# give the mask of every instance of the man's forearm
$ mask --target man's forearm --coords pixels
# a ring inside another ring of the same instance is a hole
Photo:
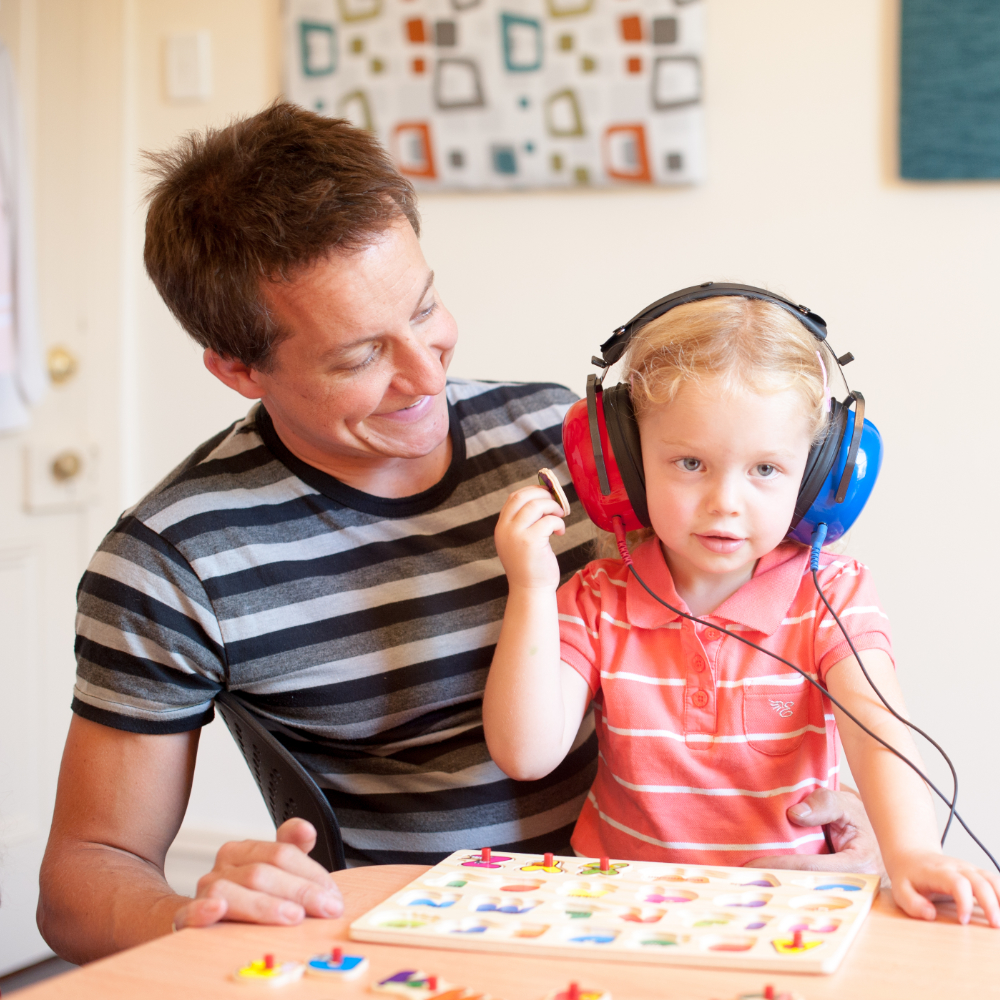
[[[41,869],[38,926],[43,937],[56,954],[65,960],[79,964],[97,959],[170,932],[174,913],[189,900],[171,890],[160,870],[152,863],[133,854],[104,845],[91,843],[58,844],[50,842]]]

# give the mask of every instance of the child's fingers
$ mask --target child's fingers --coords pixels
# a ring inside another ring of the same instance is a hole
[[[992,927],[1000,927],[1000,875],[993,875],[979,870],[967,874],[975,898],[981,907],[987,919]]]
[[[949,880],[952,884],[952,888],[943,890],[950,893],[953,897],[956,907],[957,915],[960,923],[965,924],[970,921],[974,904],[974,897],[972,884],[966,876],[957,871],[949,873]]]
[[[565,525],[561,517],[547,514],[526,528],[525,535],[529,538],[537,540],[547,539],[552,535],[561,535],[565,533]]]
[[[525,531],[553,515],[563,525],[561,508],[545,491],[537,490],[540,495],[528,499],[522,504],[509,516],[507,523],[510,528],[520,531]],[[545,533],[551,534],[551,530]]]
[[[929,920],[936,919],[937,911],[931,902],[913,887],[912,883],[907,879],[903,879],[892,883],[892,894],[895,901],[909,916]]]
[[[548,492],[540,487],[527,487],[516,491],[509,496],[500,512],[498,524],[521,523],[527,518],[527,524],[539,519],[540,514],[537,510],[538,505],[544,505],[544,513],[550,513],[562,516],[562,508],[551,496]],[[532,509],[536,509],[536,514],[531,514]]]
[[[933,894],[949,895],[953,898],[959,923],[967,924],[971,918],[974,901],[973,885],[965,872],[959,868],[948,865],[945,858],[946,865],[936,866],[925,872],[919,880],[919,892],[926,896]],[[913,886],[909,880],[904,880],[904,885]]]

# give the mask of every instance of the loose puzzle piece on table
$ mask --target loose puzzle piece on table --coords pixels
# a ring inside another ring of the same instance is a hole
[[[611,994],[600,989],[582,988],[576,983],[571,983],[568,988],[555,991],[546,995],[545,1000],[612,1000]]]
[[[403,970],[373,984],[370,988],[372,992],[380,993],[420,1000],[492,1000],[489,995],[449,983],[442,977],[419,970]]]
[[[494,854],[488,850],[456,852],[351,924],[351,939],[425,947],[639,963],[687,965],[798,973],[835,971],[859,930],[879,888],[878,876],[748,869],[525,854]],[[420,997],[409,988],[404,995]]]
[[[762,992],[743,993],[736,997],[735,1000],[804,1000],[798,993],[782,991],[778,991],[772,986],[765,986]]]
[[[263,959],[251,961],[248,965],[237,969],[233,975],[234,980],[242,984],[272,987],[284,986],[301,978],[305,970],[305,966],[298,962],[288,962],[278,963],[274,961],[273,955],[266,955]]]
[[[344,955],[341,948],[334,948],[331,953],[315,956],[308,961],[306,968],[306,976],[328,979],[351,980],[359,978],[368,967],[368,959],[362,956]]]

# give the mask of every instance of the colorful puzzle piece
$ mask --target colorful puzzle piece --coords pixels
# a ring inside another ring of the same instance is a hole
[[[601,860],[587,864],[580,869],[578,874],[582,876],[602,875],[607,876],[615,876],[620,874],[631,866],[626,862],[616,862],[612,863],[606,859]]]
[[[775,939],[771,942],[774,948],[779,954],[794,954],[801,953],[820,946],[824,942],[818,940],[808,941],[801,941],[797,943],[794,939]]]
[[[470,856],[460,863],[465,867],[500,868],[506,862],[512,860],[512,856],[508,856],[498,855],[494,856],[489,848],[483,848],[480,854]]]
[[[492,1000],[489,994],[478,992],[462,986],[455,986],[439,976],[418,970],[403,970],[372,985],[370,989],[375,992],[410,998],[410,1000],[472,1000]]]
[[[266,954],[263,959],[253,960],[247,965],[236,970],[233,975],[234,980],[243,984],[276,987],[284,986],[301,978],[306,968],[302,963],[294,962],[276,963],[272,954]]]
[[[779,993],[773,986],[769,985],[763,988],[763,992],[744,993],[739,995],[735,1000],[802,1000],[802,997],[796,993],[783,991]]]
[[[613,1000],[610,993],[599,989],[587,988],[582,988],[575,982],[570,984],[566,989],[554,991],[546,996],[545,1000]]]
[[[307,963],[305,972],[307,976],[348,980],[358,979],[368,968],[368,959],[362,956],[350,955],[344,955],[342,949],[338,947],[333,949],[329,954],[315,956]]]
[[[565,870],[561,862],[555,862],[553,853],[545,853],[541,862],[533,862],[524,866],[519,870],[527,872],[541,871],[550,874],[563,874]],[[542,482],[542,474],[550,471],[542,469],[539,473],[539,481]],[[569,513],[568,501],[565,506],[565,511],[568,516]]]
[[[438,992],[446,991],[452,988],[452,984],[446,982],[443,978],[428,974],[420,970],[402,970],[371,985],[371,991],[421,1000],[425,998],[436,996]]]

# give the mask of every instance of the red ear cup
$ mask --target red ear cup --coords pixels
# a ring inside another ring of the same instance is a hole
[[[588,515],[599,528],[610,532],[614,532],[613,517],[622,518],[626,532],[644,527],[632,505],[611,446],[605,422],[602,389],[597,389],[596,412],[597,422],[609,489],[607,495],[602,492],[594,451],[586,398],[579,400],[570,407],[563,421],[563,442],[567,464],[578,496]]]

